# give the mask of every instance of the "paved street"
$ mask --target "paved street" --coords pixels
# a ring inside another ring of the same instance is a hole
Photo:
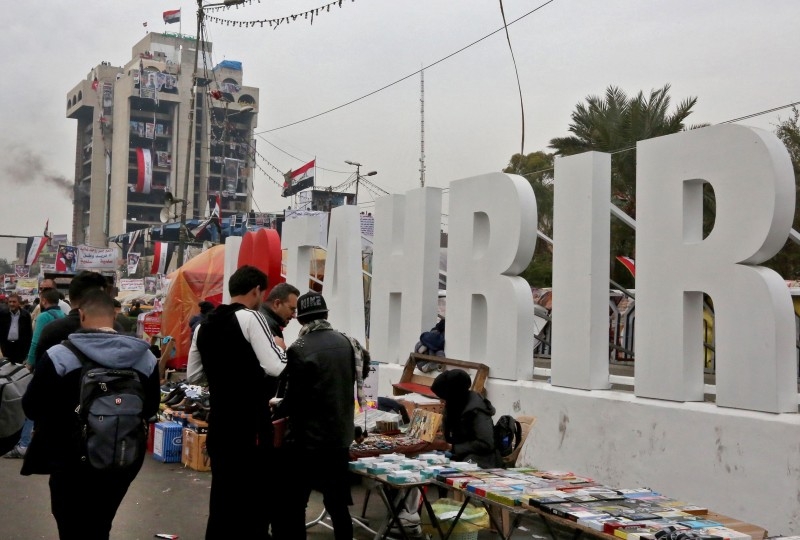
[[[176,534],[183,540],[201,540],[204,536],[211,473],[194,471],[179,464],[163,464],[148,456],[141,472],[132,485],[116,517],[111,536],[111,540],[150,540],[158,533]],[[49,493],[46,476],[19,476],[20,460],[0,459],[0,528],[0,539],[11,540],[57,539],[57,530],[49,509]],[[377,494],[371,497],[367,509],[367,518],[373,527],[381,523],[385,510]],[[333,538],[332,531],[322,523],[308,530],[308,539],[320,539]],[[354,504],[350,513],[360,516],[365,490],[361,485],[353,487]],[[307,513],[309,521],[322,512],[321,496],[314,492]],[[519,531],[513,538],[540,538],[546,535],[540,524],[537,529]],[[365,540],[374,536],[356,526],[355,540]],[[480,534],[480,539],[499,538],[495,534],[485,531]]]

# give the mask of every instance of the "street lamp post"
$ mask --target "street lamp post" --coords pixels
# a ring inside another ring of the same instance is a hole
[[[181,204],[179,238],[177,261],[177,268],[181,267],[184,262],[186,244],[188,240],[188,233],[186,225],[186,218],[189,193],[190,174],[193,145],[196,90],[198,70],[198,58],[204,15],[204,8],[222,6],[229,6],[243,4],[246,0],[226,0],[220,3],[203,5],[203,0],[197,0],[197,17],[196,40],[193,62],[193,67],[188,115],[189,130],[187,140],[187,149],[185,163],[183,194]]]
[[[355,201],[355,205],[358,206],[358,194],[360,181],[362,177],[369,176],[377,175],[377,171],[371,171],[362,176],[360,174],[360,170],[361,164],[350,160],[345,160],[345,163],[356,167],[356,182]]]

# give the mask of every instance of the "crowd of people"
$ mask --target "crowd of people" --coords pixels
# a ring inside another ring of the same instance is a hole
[[[352,539],[353,526],[348,507],[352,504],[348,467],[350,446],[355,436],[353,395],[364,406],[363,382],[369,371],[369,352],[355,339],[333,328],[328,321],[328,306],[322,294],[302,291],[286,282],[270,288],[266,274],[254,266],[242,266],[232,274],[227,285],[231,303],[215,306],[201,301],[198,314],[188,322],[193,332],[186,375],[186,383],[207,386],[209,405],[207,445],[212,472],[206,539],[229,538],[239,535],[290,540],[306,538],[306,509],[311,491],[320,491],[337,539]],[[51,509],[61,538],[108,538],[116,512],[144,459],[123,471],[93,469],[75,456],[70,432],[79,392],[80,357],[63,342],[67,339],[84,355],[103,366],[135,369],[146,393],[141,419],[143,424],[156,415],[162,394],[158,361],[147,342],[130,334],[120,318],[120,304],[110,296],[104,276],[85,270],[74,277],[69,288],[70,305],[65,308],[52,280],[42,280],[36,316],[21,308],[19,296],[10,295],[7,310],[0,312],[0,347],[5,358],[27,365],[34,374],[22,401],[26,419],[19,442],[5,457],[24,457],[21,474],[50,474]],[[445,401],[444,429],[449,451],[458,458],[475,460],[485,466],[497,466],[497,455],[491,434],[493,406],[472,390],[468,373],[453,369],[439,375],[431,389]],[[295,318],[301,326],[298,337],[290,346],[284,340],[283,329]],[[273,422],[280,418],[286,427],[279,440]],[[281,491],[265,487],[281,485]]]

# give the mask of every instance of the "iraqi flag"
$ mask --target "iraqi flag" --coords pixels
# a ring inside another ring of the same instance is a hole
[[[624,256],[617,256],[616,259],[628,269],[635,279],[635,263],[634,259]]]
[[[136,148],[137,162],[137,181],[134,192],[140,193],[149,194],[151,190],[152,178],[152,157],[150,149],[142,148]]]
[[[25,265],[33,265],[37,260],[41,252],[48,241],[49,237],[44,236],[40,237],[28,237],[26,244],[26,252]]]
[[[314,185],[315,169],[315,159],[295,170],[291,170],[284,175],[285,180],[282,196],[287,197]]]
[[[196,238],[211,224],[214,224],[218,229],[221,229],[221,221],[220,217],[221,213],[221,202],[219,193],[217,193],[215,200],[215,204],[214,208],[211,212],[210,216],[196,227],[191,230],[192,235]]]
[[[153,245],[154,252],[152,265],[150,274],[165,274],[170,262],[174,250],[169,242],[154,242]]]
[[[179,23],[181,18],[181,9],[175,10],[170,10],[163,12],[163,19],[165,24]]]

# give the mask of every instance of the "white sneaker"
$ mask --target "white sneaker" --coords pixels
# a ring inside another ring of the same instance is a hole
[[[3,457],[9,459],[22,459],[26,455],[27,447],[22,448],[17,445],[12,448],[12,450],[5,454]]]

